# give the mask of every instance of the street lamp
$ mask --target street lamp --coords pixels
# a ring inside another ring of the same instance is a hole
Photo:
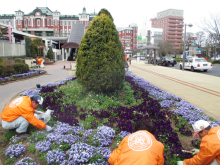
[[[182,70],[183,72],[184,70],[185,56],[185,49],[186,35],[186,26],[192,27],[193,26],[190,22],[190,24],[185,24],[187,23],[184,24],[180,23],[179,26],[181,27],[185,26],[184,37],[184,45],[183,58],[183,64],[182,67],[183,65]]]

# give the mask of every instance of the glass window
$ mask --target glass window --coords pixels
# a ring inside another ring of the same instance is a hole
[[[61,33],[63,33],[62,29],[60,32]]]
[[[85,25],[87,26],[87,21],[85,21]]]
[[[69,20],[69,26],[71,26],[71,22]]]
[[[66,25],[66,20],[64,23],[65,27]]]
[[[66,33],[66,28],[65,30],[65,35]]]
[[[55,33],[57,33],[57,29],[55,29]]]
[[[60,21],[60,25],[62,26],[62,21]]]
[[[20,25],[20,20],[18,20],[18,25]],[[4,24],[4,21],[3,22]]]
[[[40,26],[40,20],[37,20],[37,25]]]
[[[53,19],[51,19],[51,26],[53,26]]]
[[[57,25],[57,20],[55,20],[55,25]]]
[[[49,26],[49,19],[47,19],[47,26]]]
[[[30,18],[28,21],[28,25],[30,26]]]
[[[28,25],[25,23],[27,23],[25,18],[24,23],[24,25]]]

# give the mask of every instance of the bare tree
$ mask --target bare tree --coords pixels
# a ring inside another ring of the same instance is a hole
[[[170,42],[164,42],[162,43],[161,41],[159,44],[158,42],[158,47],[160,47],[160,50],[159,48],[158,52],[160,56],[162,55],[171,54],[173,46],[172,45]]]
[[[220,20],[218,15],[211,15],[211,19],[204,18],[203,23],[202,21],[203,26],[202,24],[202,29],[210,35],[213,35],[211,36],[215,37],[216,40],[219,45],[220,43]]]
[[[194,33],[190,32],[187,32],[186,35],[186,40],[185,45],[186,43],[185,47],[186,45],[185,49],[188,50],[189,50],[189,48],[193,42],[194,40]]]
[[[204,31],[200,31],[196,33],[197,40],[197,44],[198,48],[202,48],[200,47],[204,46],[206,38],[205,36],[205,32]]]

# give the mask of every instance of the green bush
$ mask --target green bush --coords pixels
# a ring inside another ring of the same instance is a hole
[[[3,59],[1,57],[0,59],[0,64],[4,63],[3,62]]]
[[[29,66],[27,64],[21,63],[15,63],[13,66],[14,69],[16,73],[21,73],[30,71],[29,70]]]
[[[53,54],[52,47],[50,46],[48,51],[47,54],[47,58],[52,59],[53,59]]]
[[[23,59],[21,58],[16,58],[14,59],[15,63],[24,63]]]
[[[215,64],[220,64],[220,60],[213,60],[212,63]]]
[[[119,39],[118,33],[114,24],[110,16],[110,13],[105,9],[100,10],[106,12],[100,13],[94,18],[92,22],[89,26],[83,38],[82,38],[78,53],[76,69],[76,74],[80,84],[82,84],[87,90],[91,90],[97,93],[103,92],[106,93],[110,93],[122,89],[125,76],[123,47]],[[103,13],[109,13],[108,16]]]
[[[6,74],[6,69],[3,64],[0,63],[0,75],[2,75]]]

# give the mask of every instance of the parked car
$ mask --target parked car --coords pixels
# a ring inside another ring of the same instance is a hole
[[[162,57],[160,60],[159,59],[157,64],[160,65],[167,66],[172,65],[173,66],[178,63],[175,61],[177,60],[173,60],[175,59],[171,57]]]
[[[154,64],[154,57],[153,57],[150,59],[150,63],[153,64]],[[160,59],[160,57],[156,57],[156,65]]]
[[[145,60],[145,55],[141,55],[140,58],[140,60]]]
[[[216,58],[212,57],[211,60],[220,60],[220,56],[216,56]]]
[[[207,72],[207,70],[212,69],[212,63],[206,61],[206,59],[202,58],[192,58],[190,59],[185,59],[184,68],[184,69],[188,69],[192,71],[193,72],[195,70],[204,70],[202,71]],[[183,64],[181,61],[179,64],[179,67],[182,71]]]
[[[133,58],[137,58],[137,55],[133,55]]]

